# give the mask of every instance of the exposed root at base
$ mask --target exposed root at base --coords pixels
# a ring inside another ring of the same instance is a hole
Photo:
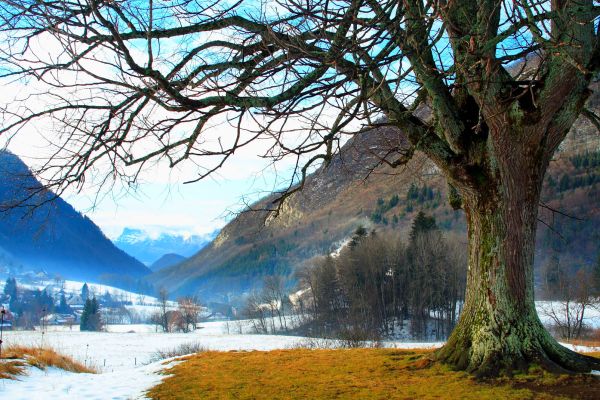
[[[462,370],[471,373],[480,378],[506,376],[512,376],[517,373],[527,373],[532,366],[538,366],[548,372],[555,374],[584,374],[589,373],[593,370],[600,370],[600,359],[589,356],[572,351],[552,340],[536,347],[536,351],[525,352],[517,356],[510,354],[504,354],[500,352],[491,352],[484,357],[481,362],[473,363],[470,346],[459,346],[448,344],[434,353],[435,360],[450,366],[455,370]]]

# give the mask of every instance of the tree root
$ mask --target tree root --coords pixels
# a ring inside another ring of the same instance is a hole
[[[435,360],[451,366],[454,370],[463,370],[482,378],[504,376],[511,376],[519,372],[527,372],[531,366],[537,365],[546,371],[556,374],[566,374],[589,373],[593,370],[600,370],[600,359],[575,352],[561,345],[546,332],[529,345],[518,353],[506,352],[504,348],[486,353],[485,357],[473,357],[472,350],[472,344],[466,340],[457,340],[451,337],[447,344],[435,353]]]

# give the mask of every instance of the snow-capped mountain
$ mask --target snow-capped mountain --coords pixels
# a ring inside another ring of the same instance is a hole
[[[120,236],[112,241],[116,246],[141,261],[146,265],[150,265],[166,254],[175,253],[185,257],[189,257],[195,254],[214,239],[218,233],[218,231],[203,235],[188,235],[181,233],[162,233],[155,237],[142,229],[130,228],[125,228]]]

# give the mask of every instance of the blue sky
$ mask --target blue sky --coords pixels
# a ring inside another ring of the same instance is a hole
[[[161,233],[198,234],[206,234],[220,228],[238,211],[246,204],[257,200],[289,180],[290,174],[282,171],[289,170],[290,164],[283,161],[275,167],[265,160],[257,156],[265,149],[261,143],[242,151],[213,176],[199,182],[188,184],[181,183],[194,176],[194,171],[189,168],[170,169],[160,165],[145,171],[136,190],[125,190],[118,184],[109,192],[102,192],[98,198],[97,188],[86,187],[81,191],[70,190],[62,197],[68,202],[95,222],[110,239],[116,238],[125,227],[143,229],[152,236],[157,236]],[[21,132],[10,141],[7,147],[33,169],[44,159],[45,148],[43,144],[45,140],[34,128],[27,132]]]

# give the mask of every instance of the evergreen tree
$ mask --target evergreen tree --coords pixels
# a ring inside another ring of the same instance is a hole
[[[559,191],[564,191],[569,189],[571,185],[571,181],[569,176],[565,174],[565,175],[562,176],[559,182]]]
[[[49,314],[53,312],[54,308],[54,299],[48,294],[46,290],[40,291],[38,288],[33,294],[33,301],[34,309],[43,314]]]
[[[80,325],[80,331],[98,331],[102,329],[101,319],[98,302],[94,296],[91,300],[88,298],[85,303],[81,318]]]
[[[412,200],[417,199],[419,195],[419,191],[417,186],[413,183],[412,183],[408,191],[407,196],[407,200]]]
[[[368,232],[365,227],[361,225],[356,229],[352,238],[349,244],[350,248],[353,248],[357,246],[362,240],[363,239],[368,236]]]
[[[56,311],[62,314],[67,314],[72,312],[72,308],[68,305],[64,292],[61,291],[61,297],[60,295],[59,305]]]
[[[16,300],[17,296],[17,285],[16,280],[17,279],[8,277],[6,281],[4,289],[4,294],[10,297],[11,302],[12,301]]]
[[[410,240],[414,241],[419,234],[430,231],[437,230],[437,225],[434,216],[427,216],[421,209],[418,213],[413,222],[410,234]]]
[[[89,288],[87,284],[88,283],[84,283],[81,290],[81,296],[84,301],[88,300],[89,298]]]
[[[80,331],[89,331],[89,321],[91,310],[91,302],[89,298],[85,300],[85,302],[80,321]]]
[[[91,312],[90,316],[89,321],[90,330],[95,331],[100,331],[102,327],[101,318],[99,307],[99,303],[98,303],[96,298],[94,297],[93,296],[91,303]]]
[[[547,299],[556,299],[561,297],[561,283],[564,279],[564,271],[561,266],[560,259],[557,253],[553,252],[546,263],[542,267],[542,272],[541,270],[544,295]]]

